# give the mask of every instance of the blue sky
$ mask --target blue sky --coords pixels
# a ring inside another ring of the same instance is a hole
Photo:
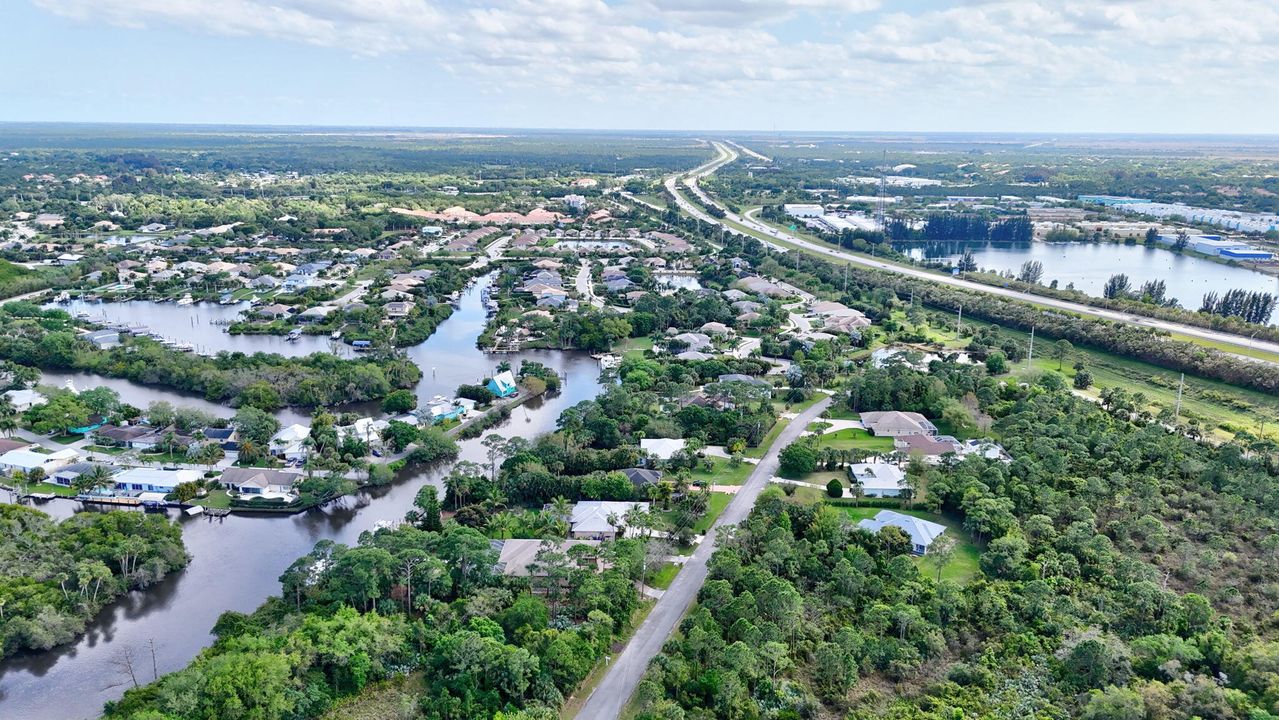
[[[6,81],[0,89],[0,120],[756,130],[846,130],[1109,132],[1274,132],[1279,94],[1279,8],[1270,0],[572,0],[8,0],[0,5],[0,25],[9,30],[0,50]]]

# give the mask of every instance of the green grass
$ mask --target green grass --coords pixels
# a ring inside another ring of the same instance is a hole
[[[860,414],[852,410],[842,403],[833,404],[824,412],[824,416],[831,419],[860,420]]]
[[[128,451],[124,448],[96,445],[88,445],[83,448],[85,452],[93,454],[118,455],[123,454]]]
[[[728,505],[734,496],[728,493],[721,493],[715,492],[710,495],[707,512],[698,521],[694,526],[694,531],[699,534],[702,534],[709,530],[715,521]]]
[[[204,497],[198,497],[192,500],[189,504],[196,505],[200,505],[206,508],[215,509],[226,509],[231,507],[231,499],[225,489],[211,491]]]
[[[74,434],[60,434],[49,437],[49,439],[59,444],[66,445],[70,445],[83,439],[84,435]]]
[[[138,461],[152,463],[162,463],[166,464],[179,463],[187,464],[192,463],[192,459],[184,452],[164,452],[152,454],[146,453],[138,455]]]
[[[663,590],[668,589],[680,570],[682,566],[673,563],[667,562],[649,574],[646,584],[651,587]]]
[[[645,350],[652,350],[653,346],[653,342],[652,338],[646,337],[640,338],[630,338],[617,346],[617,351],[621,352],[624,357],[643,358]]]
[[[38,493],[49,493],[63,497],[75,497],[77,493],[73,488],[64,486],[50,482],[42,482],[35,485],[31,486],[31,492]]]
[[[895,511],[945,525],[948,533],[953,533],[959,543],[947,564],[941,568],[941,579],[964,583],[978,574],[980,549],[964,529],[961,523],[949,517],[918,510],[898,508]],[[854,522],[872,517],[885,508],[836,506]],[[938,564],[931,558],[926,556],[914,558],[922,573],[937,579]]]
[[[711,485],[739,485],[743,484],[755,468],[754,464],[743,462],[736,468],[731,467],[729,459],[717,457],[709,457],[705,459],[712,463],[712,470],[708,471],[699,464],[698,468],[690,473],[690,480],[695,483],[705,483]]]
[[[878,437],[871,435],[867,430],[856,428],[846,428],[819,436],[819,446],[843,450],[858,449],[882,453],[891,452],[894,448],[894,440],[889,437]]]
[[[768,452],[769,448],[789,422],[788,418],[779,418],[776,422],[765,436],[757,447],[747,448],[743,453],[745,457],[761,458]]]

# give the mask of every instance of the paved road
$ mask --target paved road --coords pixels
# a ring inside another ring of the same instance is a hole
[[[1204,328],[1135,315],[978,283],[909,266],[859,256],[825,244],[815,243],[757,221],[749,211],[745,216],[731,212],[705,194],[698,185],[698,180],[739,157],[731,147],[715,142],[716,157],[684,175],[667,178],[666,183],[681,209],[703,221],[724,226],[732,231],[724,222],[709,215],[676,191],[676,180],[683,180],[689,189],[700,198],[725,210],[725,219],[767,236],[833,259],[961,288],[1055,308],[1074,313],[1176,333],[1204,340],[1231,345],[1241,349],[1250,347],[1279,355],[1279,343],[1248,338]],[[1235,355],[1241,358],[1269,364],[1279,364],[1273,361],[1242,355]],[[776,249],[785,249],[771,243],[765,243]]]
[[[608,720],[618,718],[641,680],[650,662],[659,652],[695,599],[708,574],[707,563],[715,548],[719,529],[725,526],[738,524],[746,518],[761,493],[778,470],[779,451],[795,440],[810,423],[814,421],[833,400],[828,396],[804,411],[782,431],[709,531],[704,539],[635,633],[629,644],[617,658],[599,685],[588,698],[577,715],[578,720]]]

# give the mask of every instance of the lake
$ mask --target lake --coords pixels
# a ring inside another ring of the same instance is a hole
[[[20,656],[0,663],[0,717],[45,720],[97,717],[104,702],[119,697],[130,684],[117,661],[126,650],[149,663],[152,640],[160,674],[181,668],[213,640],[209,631],[224,610],[251,611],[279,589],[278,576],[323,538],[351,545],[379,520],[401,520],[422,484],[439,485],[451,462],[405,472],[393,485],[366,490],[317,509],[290,516],[231,516],[222,521],[183,517],[184,540],[192,559],[190,565],[147,591],[132,593],[103,611],[78,641],[51,651]],[[561,410],[599,394],[598,364],[585,353],[544,351],[489,356],[474,347],[485,318],[478,282],[464,294],[460,308],[427,341],[406,351],[422,368],[424,376],[417,389],[418,396],[451,395],[458,384],[475,381],[504,359],[517,368],[523,358],[543,362],[567,377],[560,393],[534,400],[514,410],[511,419],[493,431],[504,435],[530,437],[553,430]],[[183,404],[182,396],[113,380],[110,387],[125,388],[145,406],[147,397]],[[461,458],[487,464],[486,452],[478,438],[460,442]],[[62,518],[78,508],[77,502],[53,501],[39,508]],[[201,402],[184,402],[203,409]],[[152,679],[148,671],[139,681]]]
[[[1025,261],[1039,260],[1044,266],[1043,284],[1047,284],[1056,279],[1061,287],[1073,282],[1074,288],[1099,297],[1108,278],[1117,273],[1127,274],[1134,288],[1147,281],[1165,280],[1168,296],[1178,299],[1183,307],[1197,311],[1206,292],[1238,289],[1279,293],[1279,278],[1242,267],[1231,266],[1200,257],[1180,254],[1164,249],[1114,243],[1033,243],[931,243],[924,245],[902,245],[897,248],[918,260],[957,260],[966,249],[971,251],[979,268],[1018,272]]]

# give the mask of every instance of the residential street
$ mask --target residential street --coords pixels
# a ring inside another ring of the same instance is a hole
[[[825,397],[804,411],[783,430],[708,532],[705,538],[656,604],[576,716],[579,720],[607,720],[619,717],[642,678],[650,662],[659,652],[695,599],[707,576],[707,563],[715,549],[719,528],[737,524],[746,518],[761,493],[778,470],[780,451],[796,439],[832,402],[832,397]]]

